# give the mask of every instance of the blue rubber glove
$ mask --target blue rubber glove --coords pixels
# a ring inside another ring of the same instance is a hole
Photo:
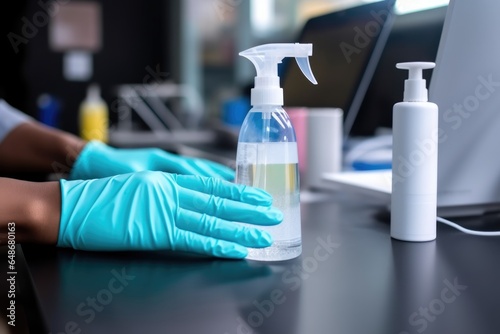
[[[154,171],[160,171],[179,174],[207,176],[208,177],[217,177],[228,180],[233,180],[235,175],[233,170],[220,164],[206,160],[185,157],[169,153],[163,150],[155,148],[139,149],[117,149],[97,141],[89,141],[85,146],[77,158],[72,168],[69,178],[73,180],[80,179],[84,180],[88,179],[99,178],[129,173],[149,170]]]
[[[220,257],[235,258],[244,258],[247,254],[247,247],[260,248],[269,246],[273,243],[271,236],[266,232],[253,227],[243,226],[240,222],[258,225],[276,225],[282,221],[284,215],[275,208],[271,207],[272,197],[262,190],[232,183],[214,178],[180,175],[147,171],[138,173],[123,174],[107,178],[88,180],[60,181],[61,195],[61,216],[57,246],[86,250],[165,250],[184,251]]]

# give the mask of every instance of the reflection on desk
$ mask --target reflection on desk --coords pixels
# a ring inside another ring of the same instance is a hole
[[[500,239],[465,235],[445,226],[439,226],[437,241],[425,243],[408,243],[392,240],[389,235],[388,214],[379,206],[350,195],[337,194],[333,196],[318,196],[321,200],[302,203],[303,253],[299,259],[277,263],[261,263],[249,261],[227,261],[166,252],[95,253],[33,246],[23,248],[48,332],[58,333],[110,333],[296,333],[499,333],[500,266],[496,265],[500,254]],[[482,219],[461,222],[466,225],[481,224]]]

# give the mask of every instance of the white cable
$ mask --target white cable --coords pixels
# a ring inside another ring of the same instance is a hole
[[[437,217],[437,221],[443,223],[461,231],[467,234],[482,236],[500,236],[500,231],[495,232],[477,231],[468,229],[461,226],[446,219],[439,217]]]

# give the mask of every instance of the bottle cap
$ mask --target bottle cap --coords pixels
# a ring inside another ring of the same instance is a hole
[[[101,102],[102,100],[100,94],[100,88],[98,84],[94,83],[90,85],[87,90],[87,96],[86,98],[88,102]]]

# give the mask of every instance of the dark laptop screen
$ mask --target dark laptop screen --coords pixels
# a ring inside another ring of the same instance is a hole
[[[319,85],[309,85],[296,65],[289,60],[285,63],[283,77],[284,98],[286,106],[327,107],[339,107],[348,112],[361,82],[373,51],[385,23],[392,10],[394,1],[382,1],[356,7],[310,19],[305,25],[300,35],[299,43],[313,43],[313,55],[310,59],[311,67]]]

